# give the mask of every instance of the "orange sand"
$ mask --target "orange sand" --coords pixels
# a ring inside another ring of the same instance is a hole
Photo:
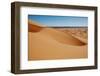
[[[45,60],[60,59],[68,59],[83,58],[87,58],[87,44],[85,40],[84,42],[84,38],[82,41],[82,38],[80,39],[71,34],[66,32],[66,33],[62,31],[52,28],[50,28],[40,27],[39,25],[32,22],[32,24],[29,20],[29,36],[28,34],[29,40],[29,44],[28,49],[29,47],[28,51],[29,49],[28,54],[28,59],[31,60]]]

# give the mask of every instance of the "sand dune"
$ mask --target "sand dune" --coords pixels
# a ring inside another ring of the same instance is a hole
[[[82,41],[69,34],[69,33],[67,34],[61,31],[51,28],[44,28],[37,25],[33,23],[30,23],[29,21],[29,28],[30,26],[29,33],[29,50],[28,57],[29,55],[28,59],[31,60],[42,60],[47,59],[45,60],[51,59],[49,60],[54,59],[69,59],[82,58],[86,58],[87,56],[87,47],[86,43],[85,43]]]
[[[76,38],[69,34],[67,34],[65,33],[52,28],[46,28],[42,30],[41,29],[41,34],[46,34],[44,35],[49,36],[61,43],[72,45],[77,45],[82,46],[80,45],[85,45],[85,43]]]
[[[39,26],[39,24],[34,22],[34,24],[30,19],[28,22],[29,27],[28,25],[28,28],[29,32],[38,32],[44,27]]]

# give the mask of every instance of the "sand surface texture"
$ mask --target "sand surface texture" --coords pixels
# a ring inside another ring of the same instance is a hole
[[[28,23],[29,28],[28,26],[29,30],[28,28],[29,31],[28,36],[28,59],[31,60],[46,60],[61,59],[66,59],[87,58],[87,38],[85,37],[78,36],[72,33],[75,30],[72,30],[72,31],[68,29],[69,30],[66,30],[67,28],[63,30],[55,29],[56,28],[51,28],[41,27],[40,25],[30,21]]]

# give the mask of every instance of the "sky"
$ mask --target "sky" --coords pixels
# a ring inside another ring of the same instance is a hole
[[[44,15],[28,15],[28,19],[29,19],[33,21],[37,22],[48,27],[87,27],[88,23],[88,17],[72,16],[58,16]]]

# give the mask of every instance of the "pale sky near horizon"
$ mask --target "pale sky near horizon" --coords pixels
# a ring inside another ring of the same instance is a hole
[[[87,27],[88,25],[88,17],[72,16],[58,16],[44,15],[28,15],[28,19],[29,19],[33,21],[37,22],[43,25],[46,25],[48,27]]]

